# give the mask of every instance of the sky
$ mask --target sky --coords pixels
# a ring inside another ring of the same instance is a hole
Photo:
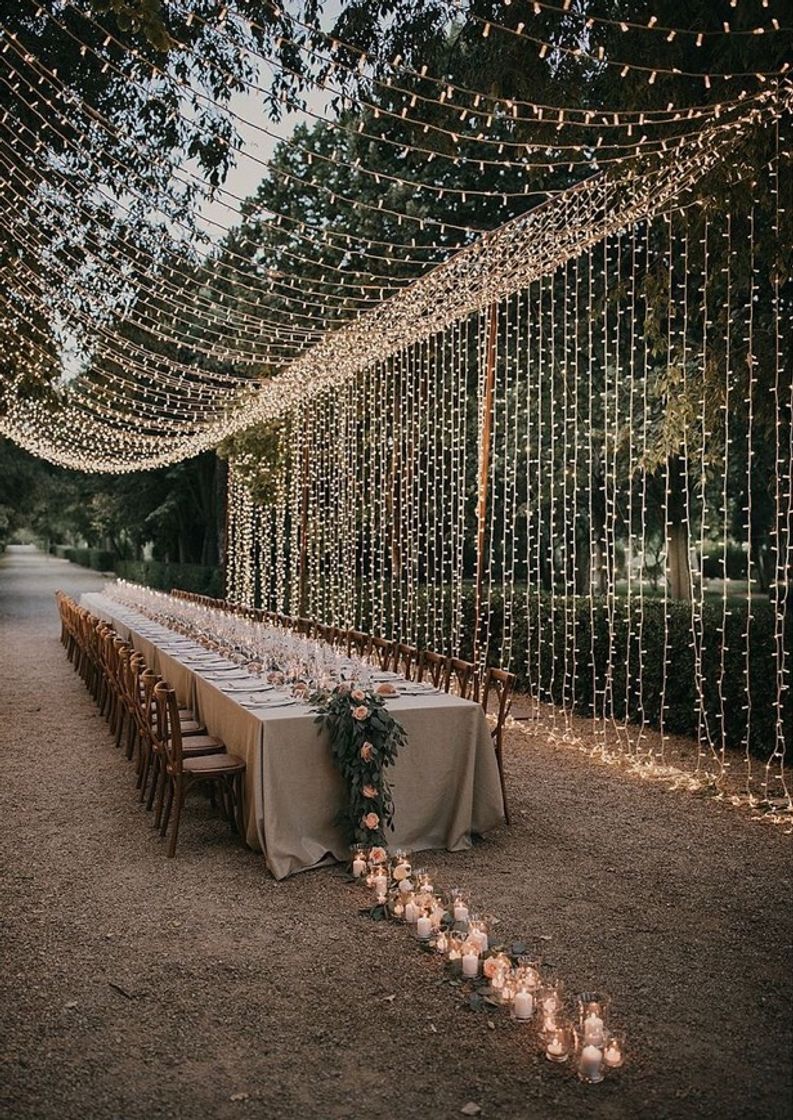
[[[267,168],[261,164],[269,160],[280,139],[289,139],[298,125],[305,122],[310,126],[316,122],[310,114],[325,115],[331,96],[322,89],[313,89],[305,97],[307,112],[290,112],[275,123],[270,119],[259,95],[254,92],[237,95],[230,102],[231,111],[240,119],[234,122],[242,141],[242,149],[222,188],[215,192],[215,199],[205,203],[200,212],[206,232],[214,240],[220,240],[228,229],[237,222],[234,211],[239,209],[239,199],[251,196],[267,173]],[[333,26],[341,8],[342,0],[327,0],[320,24],[327,31]],[[261,62],[259,85],[268,87],[272,70],[266,63]]]

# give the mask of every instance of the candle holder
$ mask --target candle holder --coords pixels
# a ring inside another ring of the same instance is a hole
[[[580,1079],[586,1083],[595,1084],[604,1080],[603,1061],[603,1050],[591,1044],[584,1044],[578,1057],[578,1074]]]
[[[541,973],[542,957],[538,955],[520,955],[517,960],[517,972],[520,979],[530,991],[537,991],[542,985],[542,978]]]
[[[625,1034],[608,1031],[606,1041],[603,1051],[603,1060],[604,1066],[608,1069],[615,1069],[619,1068],[624,1064],[625,1058]]]
[[[488,927],[486,921],[478,915],[474,914],[470,914],[468,922],[468,939],[478,944],[480,955],[488,952],[489,944]]]
[[[567,1023],[559,1026],[548,1032],[544,1038],[545,1048],[545,1055],[548,1060],[557,1063],[563,1063],[568,1061],[575,1050],[576,1042],[575,1032],[571,1024]]]
[[[453,919],[456,924],[467,926],[469,919],[470,913],[467,896],[458,888],[453,888],[451,892],[451,910]]]
[[[590,1045],[602,1049],[606,1041],[607,1027],[606,1022],[609,997],[598,993],[587,992],[580,995],[577,1000],[578,1007],[579,1033],[582,1040],[582,1046]]]
[[[447,940],[448,947],[447,958],[452,974],[457,976],[461,975],[462,969],[462,949],[465,939],[465,935],[458,930],[453,930],[448,933]]]
[[[463,942],[461,953],[461,972],[464,979],[474,979],[478,977],[480,968],[480,953],[478,941],[467,939]]]
[[[534,993],[525,987],[516,976],[514,987],[514,992],[511,1003],[510,1010],[511,1017],[517,1021],[524,1022],[530,1022],[534,1017],[537,1005]]]
[[[366,846],[361,844],[355,844],[351,850],[351,872],[354,878],[360,879],[365,875],[368,865],[368,850]]]

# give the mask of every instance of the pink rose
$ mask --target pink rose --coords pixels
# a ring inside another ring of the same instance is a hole
[[[500,969],[500,964],[496,957],[489,957],[483,963],[483,973],[486,979],[492,979]]]
[[[356,688],[351,693],[351,698],[357,702],[361,702],[365,700],[365,694],[363,690]]]
[[[374,830],[378,828],[380,821],[378,814],[371,812],[364,815],[361,823],[364,828],[370,830]]]
[[[352,714],[355,719],[361,721],[366,720],[369,715],[369,709],[365,705],[361,705],[353,709]]]
[[[385,849],[381,847],[373,847],[369,853],[369,861],[373,864],[379,864],[384,863],[387,857],[387,853]]]
[[[374,753],[373,745],[367,741],[361,746],[360,755],[364,761],[369,762],[372,760]]]
[[[364,797],[368,799],[375,799],[378,795],[378,790],[371,785],[368,784],[363,787],[362,792]]]

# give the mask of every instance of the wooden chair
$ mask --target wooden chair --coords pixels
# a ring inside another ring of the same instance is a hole
[[[298,634],[309,638],[315,635],[315,627],[316,625],[312,619],[302,617],[296,618],[296,630]]]
[[[444,690],[448,693],[453,690],[455,694],[464,699],[478,700],[479,688],[477,669],[475,664],[455,657],[450,657],[448,661]]]
[[[417,681],[421,682],[428,678],[436,689],[443,689],[446,679],[448,658],[444,655],[423,649],[419,657]]]
[[[496,755],[503,797],[506,823],[510,823],[503,767],[502,746],[504,725],[510,709],[516,678],[514,674],[496,668],[488,668],[485,674],[482,695],[482,706],[486,716],[489,714],[489,706],[494,699],[496,722],[491,732]]]
[[[391,670],[395,653],[396,641],[375,636],[371,638],[369,654],[371,660],[382,670],[387,671]]]
[[[418,652],[417,648],[401,642],[397,642],[394,649],[393,670],[397,673],[403,675],[406,680],[412,681],[417,671],[418,656]]]
[[[178,708],[175,692],[162,680],[154,687],[159,740],[162,750],[162,792],[160,830],[162,837],[166,836],[173,815],[173,824],[167,852],[169,859],[175,855],[181,815],[186,794],[191,785],[201,781],[220,786],[223,807],[233,831],[242,832],[242,817],[244,760],[226,752],[225,747],[216,740],[218,750],[211,753],[187,754],[179,729]]]
[[[206,729],[191,718],[182,722],[181,714],[177,703],[176,718],[173,724],[163,725],[157,706],[155,691],[157,684],[161,683],[161,677],[149,669],[144,669],[139,678],[139,689],[136,694],[138,705],[137,724],[140,730],[142,750],[137,785],[139,789],[139,800],[145,800],[148,788],[147,809],[151,809],[158,793],[161,795],[163,783],[163,762],[166,740],[171,734],[171,726],[176,727],[185,755],[201,755],[218,752],[225,749],[220,741],[206,733]],[[155,823],[159,823],[161,796],[158,802],[157,819]]]
[[[351,629],[347,632],[346,639],[346,650],[348,658],[355,656],[366,660],[371,648],[372,638],[365,633]]]

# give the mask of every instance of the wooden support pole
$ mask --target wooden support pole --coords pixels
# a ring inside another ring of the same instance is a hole
[[[497,307],[494,302],[490,307],[486,353],[486,361],[483,410],[482,415],[479,460],[477,516],[476,578],[475,591],[474,661],[478,663],[480,655],[481,635],[481,616],[485,567],[486,531],[490,469],[497,338]]]
[[[308,572],[307,567],[308,555],[308,520],[309,498],[309,446],[308,441],[304,432],[303,452],[301,462],[301,520],[299,566],[299,594],[298,613],[299,617],[306,617],[308,610]]]

